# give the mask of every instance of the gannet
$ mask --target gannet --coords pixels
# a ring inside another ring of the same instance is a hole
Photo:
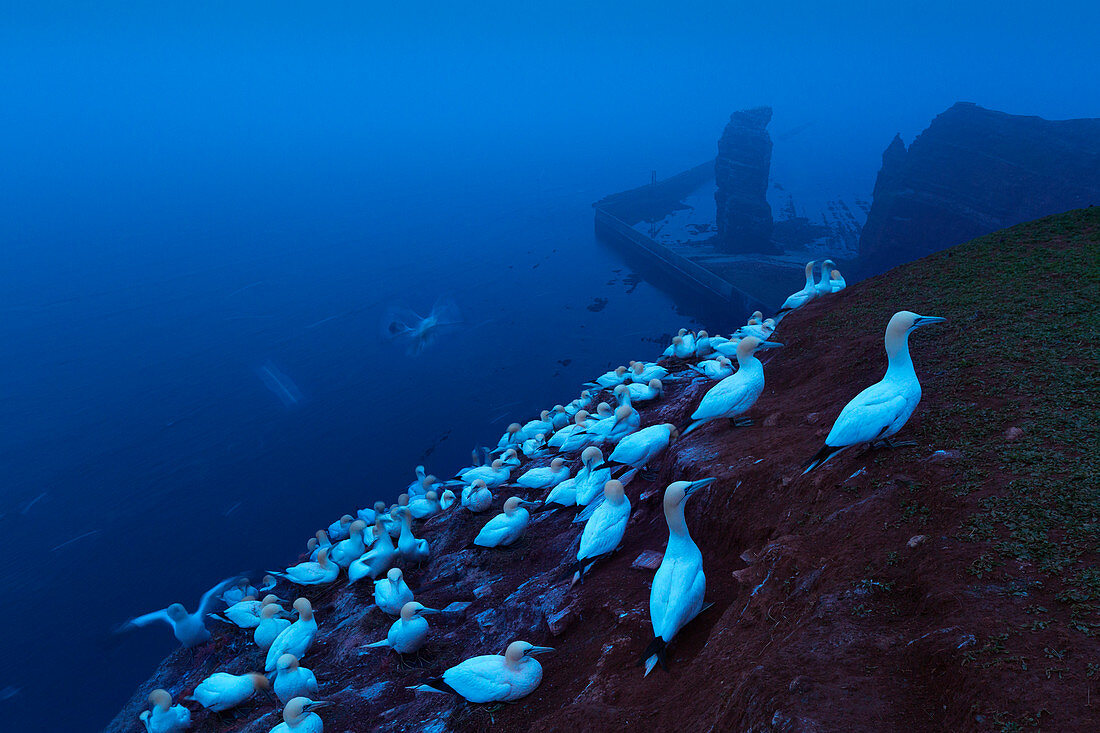
[[[689,497],[698,490],[711,484],[715,479],[709,478],[696,481],[676,481],[666,488],[663,503],[664,511],[669,530],[669,540],[661,563],[654,577],[650,598],[650,613],[655,638],[648,644],[642,656],[647,676],[657,663],[667,669],[665,657],[666,648],[681,628],[697,616],[703,608],[706,583],[700,551],[690,536],[685,522],[684,505]]]
[[[227,606],[231,606],[248,596],[255,598],[258,594],[257,589],[252,585],[247,577],[240,577],[235,581],[233,586],[225,590],[220,597]]]
[[[647,384],[654,379],[663,379],[668,376],[669,372],[666,368],[654,363],[638,362],[634,363],[630,376],[631,381],[635,383]]]
[[[544,499],[541,506],[534,510],[537,513],[545,511],[550,511],[576,504],[576,493],[577,491],[575,478],[569,478],[555,486]]]
[[[461,505],[474,513],[478,513],[486,511],[492,504],[493,496],[485,481],[479,479],[463,489],[461,497]]]
[[[695,356],[695,339],[694,334],[685,331],[680,337],[680,342],[673,348],[673,356],[680,359],[687,359]]]
[[[540,433],[546,433],[552,431],[552,423],[550,419],[550,410],[541,410],[540,418],[532,420],[523,425],[522,432],[524,440],[528,440]]]
[[[628,368],[625,366],[619,366],[612,370],[602,375],[592,382],[588,383],[589,386],[596,387],[603,389],[609,389],[622,383],[627,379]]]
[[[281,607],[274,604],[269,604],[261,609],[259,622],[253,634],[253,640],[260,649],[266,652],[280,633],[291,625],[291,620],[278,617],[282,611]]]
[[[416,498],[423,497],[438,480],[434,475],[426,475],[425,477],[412,485],[405,493],[411,501]]]
[[[345,514],[338,520],[332,523],[328,528],[328,536],[333,544],[347,538],[350,533],[350,525],[354,520],[350,515]]]
[[[123,624],[118,630],[122,631],[156,622],[164,622],[170,625],[177,640],[185,647],[190,648],[209,640],[211,636],[205,625],[205,619],[217,597],[217,593],[234,579],[228,579],[219,583],[205,593],[201,597],[197,610],[190,615],[182,604],[174,603],[166,608],[131,619]]]
[[[521,461],[518,456],[517,448],[510,447],[502,454],[500,459],[503,465],[513,468],[517,467],[521,465]]]
[[[707,331],[701,330],[696,334],[694,348],[695,356],[700,357],[705,357],[713,352],[713,348],[710,343],[710,337]]]
[[[279,634],[267,651],[265,666],[265,672],[275,672],[277,660],[284,654],[290,653],[299,659],[303,658],[310,647],[317,633],[318,625],[313,613],[312,607],[307,598],[298,598],[293,605],[294,609],[298,611],[299,616],[297,620]]]
[[[706,360],[694,365],[688,365],[690,369],[712,380],[720,380],[735,373],[731,362],[726,356],[721,356],[716,360]]]
[[[830,274],[830,279],[833,293],[839,292],[846,288],[846,283],[839,270],[833,269]]]
[[[821,278],[815,285],[815,297],[819,297],[833,293],[830,277],[831,270],[835,268],[835,263],[827,259],[822,263]]]
[[[888,358],[888,367],[882,380],[862,391],[845,406],[836,420],[821,449],[806,465],[804,474],[819,466],[844,449],[858,444],[883,442],[890,446],[889,439],[903,427],[913,413],[921,398],[921,389],[909,351],[909,333],[920,327],[945,321],[944,317],[924,317],[906,310],[893,314],[886,329],[885,346]]]
[[[189,698],[184,698],[193,701],[214,712],[222,712],[241,704],[252,696],[257,690],[270,688],[270,683],[264,675],[257,673],[235,675],[224,672],[215,672],[200,683]]]
[[[397,615],[405,604],[413,600],[414,596],[403,577],[402,571],[398,568],[392,568],[387,572],[387,576],[374,582],[374,600],[379,609],[388,614]]]
[[[601,402],[597,405],[597,409],[595,414],[590,413],[589,418],[590,420],[601,421],[609,417],[613,417],[614,413],[610,405],[606,402]]]
[[[734,334],[732,338],[723,341],[715,345],[715,351],[722,356],[729,358],[735,358],[738,347],[742,338]]]
[[[400,609],[400,618],[393,623],[388,631],[385,639],[374,643],[367,644],[366,648],[379,648],[388,647],[403,655],[417,652],[425,643],[429,630],[428,620],[423,616],[439,613],[438,610],[427,608],[415,601],[409,601]]]
[[[565,409],[563,405],[559,404],[554,406],[551,412],[551,422],[553,430],[558,430],[570,423],[572,418]]]
[[[802,289],[790,295],[784,302],[777,314],[775,320],[777,322],[788,312],[804,305],[814,298],[816,293],[813,272],[816,261],[809,261],[805,267],[805,284]]]
[[[521,434],[522,426],[518,423],[511,423],[498,442],[497,447],[497,451],[502,451],[515,444],[519,445],[525,437]]]
[[[359,509],[357,512],[357,518],[367,523],[368,526],[373,526],[376,521],[386,510],[386,504],[382,501],[378,501],[369,509]]]
[[[506,500],[503,506],[503,512],[489,520],[482,528],[474,539],[473,544],[482,547],[490,548],[510,545],[517,541],[523,534],[529,522],[529,513],[527,507],[536,505],[525,502],[518,497],[513,496]]]
[[[377,578],[391,567],[396,558],[396,549],[391,538],[380,520],[375,526],[375,533],[378,539],[370,550],[351,564],[348,569],[348,585],[352,584],[365,577]]]
[[[142,712],[139,717],[148,733],[178,733],[189,728],[191,724],[191,715],[189,710],[180,704],[172,705],[171,695],[165,690],[156,688],[148,697],[148,701],[151,706],[150,710]]]
[[[429,544],[426,539],[417,539],[412,533],[412,518],[410,510],[406,507],[402,508],[403,522],[397,546],[398,555],[406,562],[410,564],[419,564],[428,560],[431,555]]]
[[[641,419],[639,414],[631,405],[623,405],[615,409],[613,418],[602,420],[587,431],[591,438],[590,442],[596,445],[604,442],[615,443],[636,430],[640,425]]]
[[[473,483],[478,480],[482,481],[490,488],[495,488],[502,485],[507,482],[510,476],[511,467],[505,466],[500,459],[496,459],[488,466],[481,466],[467,471],[461,474],[460,480],[468,485]]]
[[[647,465],[679,437],[679,431],[675,426],[669,423],[649,426],[623,438],[618,444],[607,460],[600,468],[607,468],[619,465],[627,465],[637,468],[641,468]]]
[[[640,403],[659,398],[663,393],[663,385],[660,379],[652,379],[647,385],[634,383],[628,385],[628,393],[631,403]]]
[[[269,574],[265,574],[262,580],[262,585],[259,589],[259,592],[264,593],[274,589],[277,584],[277,579],[273,576]]]
[[[319,530],[315,535],[316,542],[311,551],[310,560],[316,560],[318,554],[321,549],[327,549],[331,551],[332,544],[325,530]]]
[[[742,338],[752,336],[764,341],[774,333],[776,324],[774,318],[768,318],[761,324],[757,325],[745,326],[738,329],[737,335]]]
[[[581,449],[587,440],[584,434],[586,429],[595,423],[589,423],[587,411],[581,410],[574,415],[574,423],[563,428],[555,433],[548,442],[548,448],[562,452],[568,452]],[[531,469],[537,471],[541,469]]]
[[[516,483],[520,486],[531,489],[538,490],[550,489],[571,476],[569,467],[561,457],[555,457],[549,466],[530,469],[517,479]],[[582,412],[577,415],[585,414]]]
[[[509,645],[504,655],[483,655],[468,659],[446,670],[441,677],[430,680],[423,684],[407,688],[418,691],[455,694],[473,703],[510,702],[524,697],[536,689],[542,679],[542,667],[532,656],[554,650],[549,647],[538,647],[522,641],[515,641]]]
[[[572,568],[574,584],[580,580],[588,569],[601,558],[613,552],[619,545],[624,535],[631,509],[629,500],[625,495],[622,483],[616,480],[608,480],[604,486],[605,501],[596,509],[586,523],[581,538],[576,562]]]
[[[278,699],[284,704],[295,697],[303,696],[307,697],[318,692],[318,684],[314,673],[310,670],[299,665],[299,660],[292,654],[287,653],[279,657],[276,664],[276,675],[273,685],[274,691]]]
[[[528,458],[533,458],[540,454],[545,446],[546,440],[544,433],[538,433],[535,437],[525,441],[522,446],[522,453]]]
[[[445,489],[440,499],[440,506],[441,510],[445,511],[451,508],[457,500],[457,497],[451,489]]]
[[[295,697],[285,704],[283,715],[283,722],[271,729],[270,733],[323,733],[323,721],[315,711],[331,705],[329,701],[317,701],[304,697]]]
[[[366,552],[366,543],[364,539],[364,531],[367,525],[361,520],[356,520],[350,524],[349,537],[335,544],[330,554],[331,559],[338,567],[346,569],[356,559]]]
[[[306,561],[287,568],[285,572],[271,571],[266,571],[278,577],[282,577],[293,583],[300,585],[322,585],[335,581],[339,574],[340,568],[335,562],[329,561],[328,556],[329,549],[323,549],[318,552],[316,561]]]
[[[435,491],[428,491],[424,496],[410,501],[408,509],[415,519],[424,519],[433,515],[439,512],[441,508],[438,496]]]
[[[683,431],[684,436],[698,427],[712,420],[727,418],[733,421],[753,406],[762,392],[765,384],[762,364],[754,355],[755,350],[782,346],[772,342],[765,342],[753,337],[747,337],[740,342],[737,352],[738,371],[720,381],[707,392],[691,417],[694,422]]]
[[[281,609],[278,605],[278,598],[273,595],[267,595],[263,600],[257,600],[247,597],[227,608],[221,615],[212,613],[210,617],[227,623],[231,623],[240,628],[247,629],[255,628],[259,624],[261,611],[267,605],[274,604]]]
[[[687,328],[681,328],[676,336],[674,336],[670,345],[666,348],[662,354],[663,357],[670,357],[674,356],[677,346],[682,344],[684,336],[687,332]]]
[[[565,406],[566,413],[571,416],[581,409],[587,409],[591,403],[592,399],[592,395],[588,389],[584,389],[581,393],[579,397],[575,399]]]
[[[607,481],[611,478],[611,468],[600,468],[604,458],[601,450],[596,445],[585,449],[581,456],[582,464],[575,478],[575,495],[574,502],[579,506],[587,506],[599,495]],[[547,497],[548,503],[551,497]]]
[[[746,325],[759,325],[763,321],[764,317],[761,311],[757,310],[756,312],[755,310],[746,323]]]
[[[426,469],[424,465],[417,465],[414,470],[416,478],[408,486],[405,493],[413,493],[416,489],[426,477]]]

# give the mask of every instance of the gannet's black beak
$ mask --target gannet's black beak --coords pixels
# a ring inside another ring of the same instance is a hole
[[[914,328],[937,323],[946,322],[946,318],[938,317],[918,316],[914,324]]]
[[[685,498],[691,495],[698,490],[706,487],[713,483],[718,479],[712,477],[691,482],[685,491]]]
[[[550,647],[533,646],[527,650],[527,655],[531,656],[539,654],[551,652],[555,651],[554,648]]]
[[[310,702],[302,706],[303,712],[310,712],[330,706],[334,703],[327,701],[310,701]]]

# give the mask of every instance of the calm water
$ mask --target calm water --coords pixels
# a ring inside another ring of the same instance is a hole
[[[480,178],[419,184],[411,177],[371,191],[311,182],[313,198],[275,196],[216,211],[160,201],[120,221],[89,210],[12,238],[0,299],[0,335],[7,357],[0,362],[0,450],[6,481],[0,500],[0,584],[22,630],[8,638],[0,685],[18,693],[0,703],[11,728],[81,730],[102,727],[175,642],[166,626],[117,636],[109,629],[129,617],[179,601],[192,610],[202,592],[219,579],[240,572],[286,565],[317,528],[378,498],[393,499],[420,461],[442,476],[467,463],[472,446],[496,440],[508,423],[575,396],[581,383],[616,363],[659,352],[652,339],[702,318],[728,326],[744,314],[707,313],[704,305],[678,314],[669,295],[648,283],[593,237],[590,201],[645,179],[621,176],[638,166],[594,166],[549,177],[538,166]],[[425,313],[440,292],[450,292],[464,312],[465,324],[415,359],[377,336],[382,310],[397,301]],[[303,397],[290,407],[260,378],[265,365],[292,379]],[[58,679],[80,677],[57,706]],[[696,162],[691,155],[669,162],[668,170]]]

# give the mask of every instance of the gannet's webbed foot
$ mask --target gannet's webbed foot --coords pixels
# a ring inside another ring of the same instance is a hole
[[[874,448],[888,448],[892,449],[897,448],[917,445],[917,442],[912,440],[904,441],[894,441],[890,438],[886,438],[881,440],[872,442],[871,447]]]
[[[753,419],[746,417],[742,417],[740,418],[730,418],[729,421],[730,427],[734,428],[739,427],[745,427],[753,425]]]

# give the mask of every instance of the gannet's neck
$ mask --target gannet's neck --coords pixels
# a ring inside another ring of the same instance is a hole
[[[739,353],[736,356],[738,363],[739,371],[747,368],[751,369],[762,368],[762,364],[753,352],[743,356]]]
[[[811,262],[806,265],[805,271],[806,279],[805,288],[809,289],[813,288],[814,284],[813,271],[815,262]]]
[[[670,537],[668,547],[668,551],[672,551],[674,547],[683,545],[685,541],[689,543],[693,544],[687,529],[684,510],[684,502],[681,501],[678,505],[665,509],[666,520],[670,531]]]
[[[885,341],[885,345],[888,358],[888,368],[884,379],[904,379],[916,377],[909,349],[909,335],[908,330],[900,333],[888,332]]]

